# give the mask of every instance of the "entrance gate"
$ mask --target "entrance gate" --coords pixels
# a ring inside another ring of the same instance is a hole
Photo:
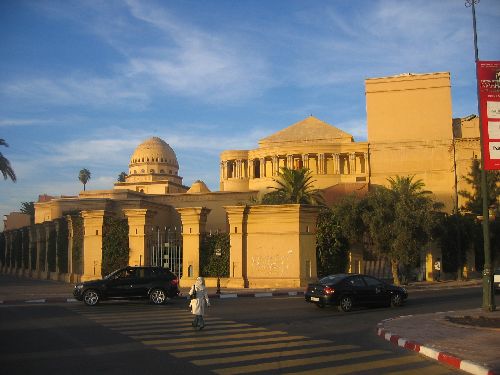
[[[150,250],[150,257],[152,265],[161,267],[168,268],[180,278],[182,277],[182,235],[179,228],[159,227],[153,229]]]

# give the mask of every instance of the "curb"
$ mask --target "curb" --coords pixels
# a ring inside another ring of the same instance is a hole
[[[435,349],[388,332],[384,328],[383,323],[393,319],[388,319],[378,323],[377,335],[394,344],[402,348],[416,352],[425,356],[466,372],[475,375],[499,375],[493,371],[493,370],[469,360],[465,360],[443,351],[439,351]]]

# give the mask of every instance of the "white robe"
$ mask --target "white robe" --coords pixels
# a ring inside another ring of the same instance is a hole
[[[193,315],[205,315],[205,307],[210,305],[208,294],[205,288],[203,287],[193,285],[189,293],[190,296],[196,288],[196,298],[190,300],[190,304],[191,310]]]

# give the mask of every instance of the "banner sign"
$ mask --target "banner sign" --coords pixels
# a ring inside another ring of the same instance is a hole
[[[477,61],[476,69],[477,69],[478,90],[480,115],[481,120],[483,144],[482,156],[484,160],[485,170],[500,170],[500,61]]]

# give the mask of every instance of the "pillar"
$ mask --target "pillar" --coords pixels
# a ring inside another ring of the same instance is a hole
[[[148,209],[124,209],[123,211],[127,218],[129,229],[129,265],[150,265],[151,261],[150,257],[150,253],[148,249],[148,241],[149,235],[153,226],[153,219],[156,215],[156,211]]]
[[[251,179],[255,178],[254,169],[254,159],[250,159],[249,161],[248,168],[248,175],[250,179]]]
[[[183,275],[180,281],[180,286],[189,286],[193,284],[195,280],[200,274],[200,254],[201,236],[205,231],[207,217],[211,210],[204,207],[186,207],[184,208],[175,208],[181,214],[183,246]]]
[[[288,169],[294,169],[293,162],[293,155],[287,155],[286,158],[286,165]]]
[[[236,287],[243,288],[248,286],[247,274],[246,253],[247,224],[248,206],[226,206],[225,209],[228,216],[230,236],[230,278],[227,287]]]
[[[349,174],[355,174],[356,172],[356,166],[355,153],[350,153],[349,156]]]
[[[73,220],[71,215],[65,215],[68,227],[68,239],[67,260],[68,264],[67,265],[67,276],[66,281],[69,282],[73,282],[73,276],[74,272],[73,265],[73,240],[74,236],[73,225]]]
[[[334,174],[339,174],[341,173],[340,166],[340,154],[336,153],[334,155],[333,153],[334,163]]]
[[[326,167],[325,162],[325,154],[323,153],[319,153],[318,156],[318,174],[325,174]]]
[[[309,154],[303,154],[302,157],[302,163],[303,168],[308,168],[309,170]]]
[[[265,162],[265,158],[260,158],[260,178],[266,177],[265,176],[265,171],[266,167]]]
[[[41,262],[42,254],[45,254],[45,230],[42,224],[35,224],[36,238],[36,277],[41,277],[41,273],[45,271],[44,266],[46,264]]]
[[[83,259],[83,273],[81,277],[81,281],[85,281],[95,279],[100,279],[102,276],[101,268],[102,262],[102,235],[104,220],[104,216],[109,213],[104,210],[91,210],[87,211],[82,211],[84,230]]]
[[[369,175],[370,173],[370,169],[368,157],[368,152],[365,152],[364,155],[364,167],[365,165],[364,171],[366,175]]]

